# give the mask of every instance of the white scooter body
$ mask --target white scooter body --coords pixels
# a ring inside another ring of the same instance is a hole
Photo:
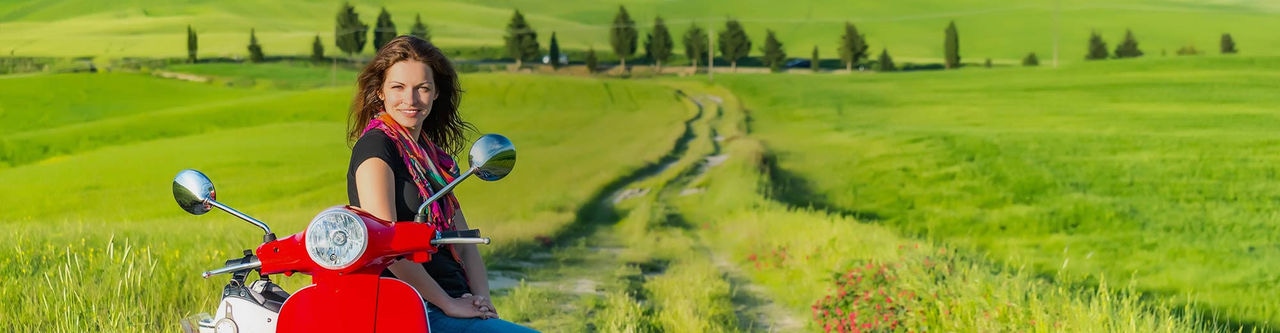
[[[247,289],[233,283],[224,288],[224,294],[214,318],[204,313],[182,320],[182,326],[185,333],[227,333],[250,332],[275,332],[280,308],[287,294],[277,286],[267,281],[258,280],[253,282]]]

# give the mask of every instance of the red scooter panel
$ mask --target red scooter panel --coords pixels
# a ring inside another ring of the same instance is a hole
[[[341,284],[332,289],[315,285],[305,287],[294,294],[282,305],[276,332],[397,332],[420,333],[429,332],[424,304],[419,294],[410,286],[400,280],[360,274],[356,274],[342,280]]]

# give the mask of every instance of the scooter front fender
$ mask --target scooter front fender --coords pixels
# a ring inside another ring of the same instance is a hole
[[[374,276],[346,276],[341,279],[358,279],[364,281],[343,281],[357,283],[338,283],[338,288],[326,288],[315,285],[304,287],[292,295],[282,306],[276,332],[392,332],[425,333],[430,331],[427,320],[425,304],[415,289],[398,279]]]

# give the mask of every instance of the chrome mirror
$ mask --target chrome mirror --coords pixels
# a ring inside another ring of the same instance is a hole
[[[470,149],[469,158],[470,168],[453,181],[447,184],[420,205],[415,221],[420,222],[425,222],[427,209],[431,203],[447,194],[458,184],[470,176],[475,175],[484,181],[495,181],[503,178],[511,172],[516,160],[516,154],[514,146],[506,137],[498,134],[485,134],[476,140]]]
[[[479,178],[486,181],[495,181],[503,178],[511,172],[516,160],[516,152],[514,146],[506,137],[496,134],[487,134],[479,138],[472,146],[469,155],[469,163],[475,174]]]
[[[212,206],[207,202],[215,200],[215,193],[213,185],[209,179],[202,173],[195,170],[188,169],[180,171],[173,181],[173,196],[179,206],[186,211],[194,215],[201,215],[211,210]]]

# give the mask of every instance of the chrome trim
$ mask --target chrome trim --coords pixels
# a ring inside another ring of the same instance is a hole
[[[237,271],[249,269],[255,269],[261,267],[261,263],[258,259],[254,258],[251,262],[247,263],[232,265],[227,266],[202,273],[202,277],[206,279],[214,275],[222,274]]]
[[[430,242],[432,245],[453,244],[490,244],[490,238],[486,237],[480,238],[472,238],[468,237],[466,238],[455,238],[435,239]]]
[[[207,203],[234,216],[252,224],[262,229],[265,233],[269,234],[273,233],[269,226],[263,222],[238,211],[230,207],[211,199]]]
[[[449,183],[426,200],[425,199],[418,210],[420,216],[426,215],[429,204],[433,202],[447,194],[460,183],[467,178],[474,174],[477,168],[470,168],[452,182]],[[421,223],[425,221],[417,221]]]

